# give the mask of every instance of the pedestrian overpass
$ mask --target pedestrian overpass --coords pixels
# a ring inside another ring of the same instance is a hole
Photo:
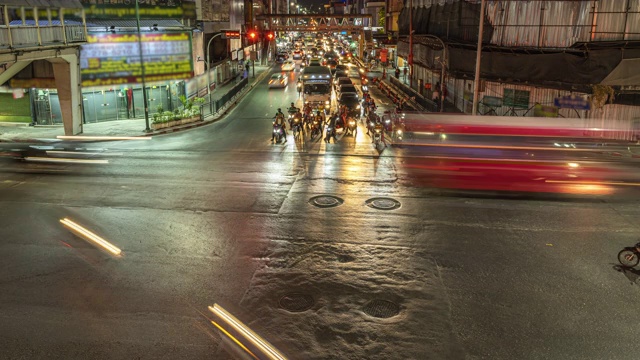
[[[10,81],[10,85],[15,88],[29,88],[33,87],[56,88],[58,92],[65,135],[74,135],[82,132],[82,111],[80,81],[80,45],[86,43],[87,32],[83,6],[79,0],[60,0],[52,1],[30,0],[0,0],[0,85]],[[32,79],[18,79],[14,77],[30,65],[32,64]]]
[[[363,54],[365,39],[365,28],[371,25],[372,19],[372,14],[268,14],[257,16],[257,20],[265,21],[266,27],[270,30],[282,32],[292,31],[295,32],[345,32],[359,35],[359,53]]]

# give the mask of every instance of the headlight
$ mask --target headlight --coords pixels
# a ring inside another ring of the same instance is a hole
[[[397,132],[398,135],[401,135],[402,134],[402,130],[398,129]]]
[[[331,103],[327,100],[326,102],[325,100],[325,104],[329,104]]]
[[[356,109],[360,109],[362,107],[359,105],[357,105]]]

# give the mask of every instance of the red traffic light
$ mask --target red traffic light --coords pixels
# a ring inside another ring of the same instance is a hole
[[[274,33],[272,32],[268,32],[266,35],[266,37],[269,41],[274,39]]]
[[[258,35],[256,31],[249,31],[248,33],[248,37],[252,40],[253,40],[257,39]]]

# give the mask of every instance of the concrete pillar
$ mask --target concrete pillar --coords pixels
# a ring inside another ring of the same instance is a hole
[[[64,55],[47,60],[52,63],[59,100],[65,135],[76,135],[83,132],[82,125],[82,109],[81,105],[82,97],[80,82],[81,82],[79,60],[78,51],[76,54]]]

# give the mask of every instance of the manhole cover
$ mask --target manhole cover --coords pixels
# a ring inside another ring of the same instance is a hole
[[[311,308],[314,304],[314,300],[312,296],[306,294],[294,293],[292,294],[288,294],[284,296],[279,300],[279,304],[281,308],[290,312],[302,312],[307,310]]]
[[[399,305],[389,301],[376,299],[371,301],[364,306],[363,311],[368,315],[378,318],[389,318],[398,315],[400,311]]]
[[[380,198],[373,198],[366,201],[366,205],[373,208],[381,210],[393,210],[399,208],[401,205],[401,203],[395,199],[379,197]]]
[[[344,201],[340,198],[335,196],[327,195],[319,195],[321,196],[316,196],[311,198],[309,201],[312,205],[323,208],[334,207],[341,205]]]

